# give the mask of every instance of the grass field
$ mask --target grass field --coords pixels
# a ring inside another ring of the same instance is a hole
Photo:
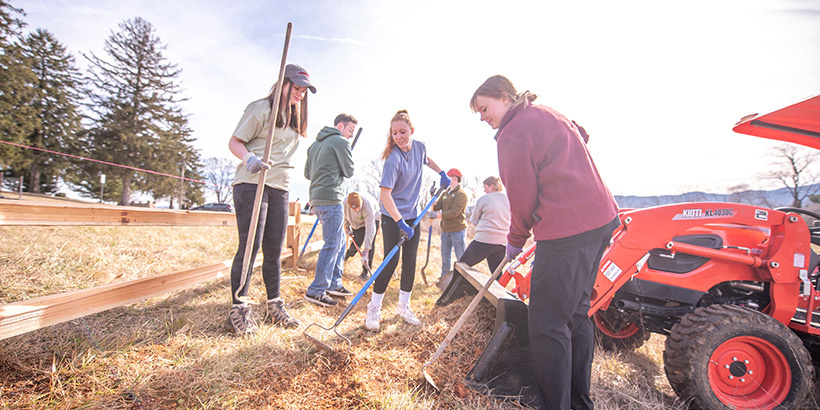
[[[420,371],[470,301],[466,297],[446,307],[433,307],[440,291],[432,284],[425,287],[418,272],[412,301],[423,326],[411,327],[394,315],[399,281],[392,282],[385,297],[380,333],[367,332],[362,326],[369,292],[338,328],[352,343],[349,362],[316,348],[302,333],[307,323],[333,324],[346,305],[323,309],[301,299],[312,277],[316,254],[310,254],[303,261],[308,270],[283,272],[282,293],[290,312],[303,323],[296,331],[263,325],[258,336],[236,338],[226,332],[224,325],[230,302],[228,279],[217,280],[148,300],[0,341],[0,408],[107,409],[520,409],[518,402],[493,399],[466,389],[461,381],[489,340],[494,322],[493,306],[483,303],[430,371],[442,390],[438,393],[427,387]],[[0,302],[5,303],[208,264],[231,258],[236,248],[235,228],[211,227],[0,227]],[[663,337],[656,336],[635,352],[613,354],[598,350],[593,365],[593,398],[598,409],[686,409],[686,404],[677,399],[666,380],[662,366]],[[346,262],[345,286],[355,291],[362,287],[357,257]],[[439,272],[438,237],[434,235],[427,277],[433,279]],[[265,296],[258,269],[253,276],[251,296],[261,302]],[[427,234],[424,228],[417,267],[424,265]],[[326,338],[338,351],[346,348],[339,338]],[[382,256],[381,246],[377,247],[377,262]]]

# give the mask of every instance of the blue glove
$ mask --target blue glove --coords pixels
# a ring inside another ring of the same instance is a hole
[[[255,174],[259,172],[263,169],[270,169],[271,165],[263,162],[260,158],[249,152],[243,158],[246,168],[251,174]]]
[[[402,232],[401,233],[405,240],[410,240],[410,238],[412,238],[414,234],[414,229],[407,225],[407,223],[403,220],[405,219],[400,219],[397,223]]]
[[[440,184],[441,187],[449,187],[451,182],[451,179],[447,176],[445,171],[442,171],[438,173],[441,177]]]
[[[506,243],[506,255],[508,259],[508,261],[512,261],[516,259],[517,256],[523,252],[523,248],[513,246],[508,243],[507,245]]]

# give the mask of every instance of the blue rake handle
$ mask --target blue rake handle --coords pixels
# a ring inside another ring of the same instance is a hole
[[[294,267],[294,268],[298,268],[300,262],[305,253],[306,249],[307,246],[319,222],[319,218],[317,217],[315,222],[303,246],[300,254]]]

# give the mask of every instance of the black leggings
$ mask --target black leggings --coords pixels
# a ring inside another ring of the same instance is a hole
[[[486,258],[488,266],[492,273],[504,259],[506,255],[506,249],[505,245],[501,245],[489,244],[473,240],[468,246],[458,261],[468,264],[470,266],[474,266]]]
[[[253,262],[260,247],[261,240],[263,255],[262,276],[264,281],[268,300],[280,297],[280,281],[281,267],[280,258],[286,232],[288,219],[288,205],[289,197],[288,192],[266,186],[263,191],[259,218],[248,271],[252,270]],[[231,270],[231,293],[232,303],[237,304],[241,303],[235,296],[241,282],[243,261],[250,225],[257,185],[255,184],[242,183],[234,186],[233,193],[239,240],[238,250],[234,258]],[[250,274],[248,273],[240,296],[247,296],[250,285]]]
[[[417,253],[420,238],[419,229],[414,229],[414,233],[413,237],[403,243],[392,259],[386,265],[375,281],[373,291],[375,293],[384,294],[398,264],[398,260],[400,256],[402,261],[401,280],[400,290],[407,292],[411,292],[415,278],[415,273]],[[390,216],[382,215],[381,219],[385,259],[400,240],[400,229],[397,224]],[[412,226],[415,220],[406,219],[405,221],[408,225]]]

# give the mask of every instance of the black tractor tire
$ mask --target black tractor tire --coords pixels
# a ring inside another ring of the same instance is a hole
[[[646,332],[639,326],[626,320],[622,314],[616,310],[611,308],[605,311],[599,311],[594,314],[592,318],[595,325],[595,336],[597,344],[603,349],[607,351],[634,351],[643,345],[650,338],[650,333]]]
[[[679,397],[691,401],[694,408],[707,409],[799,409],[806,405],[814,378],[814,371],[808,351],[794,332],[781,323],[760,312],[734,305],[713,305],[705,308],[699,308],[684,317],[672,329],[666,341],[664,355],[665,371],[670,384]]]

